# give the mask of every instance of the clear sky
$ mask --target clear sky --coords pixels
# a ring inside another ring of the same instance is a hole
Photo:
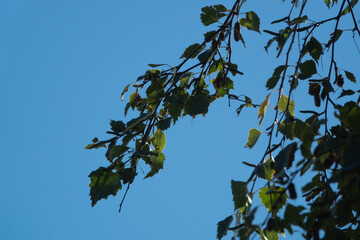
[[[237,118],[235,111],[237,105],[227,106],[227,101],[222,100],[212,106],[206,117],[184,118],[174,127],[167,131],[166,160],[163,170],[153,178],[142,180],[145,175],[140,172],[127,197],[122,212],[117,213],[123,190],[117,196],[102,200],[92,209],[90,202],[88,173],[106,163],[103,150],[84,150],[93,137],[105,138],[110,119],[124,119],[123,110],[125,103],[120,101],[120,93],[125,85],[132,82],[146,71],[148,63],[167,63],[176,66],[180,61],[179,57],[188,45],[202,41],[204,33],[214,28],[202,26],[199,15],[201,7],[221,2],[219,1],[182,0],[127,1],[119,0],[96,1],[92,0],[63,0],[59,1],[39,0],[0,0],[0,96],[1,162],[0,239],[58,240],[63,239],[130,239],[134,240],[153,239],[216,239],[216,223],[232,213],[233,205],[230,184],[231,179],[246,180],[252,170],[240,161],[257,163],[264,150],[265,137],[261,138],[252,152],[244,148],[249,128],[258,127],[256,111],[245,111]],[[246,74],[235,81],[239,94],[246,93],[259,103],[265,99],[265,82],[271,75],[275,67],[283,63],[282,59],[274,63],[274,50],[267,54],[262,48],[268,39],[265,33],[260,34],[244,31],[247,48],[236,45],[238,69]],[[264,23],[285,16],[287,4],[279,0],[267,1],[249,1],[244,6],[244,11],[255,10]],[[359,75],[359,55],[351,38],[338,53],[349,71]],[[295,93],[302,103],[311,105],[313,101],[300,91]],[[220,3],[230,8],[233,0],[225,0]],[[314,8],[326,8],[321,0]],[[274,29],[268,24],[261,29]],[[355,87],[349,84],[347,88]]]

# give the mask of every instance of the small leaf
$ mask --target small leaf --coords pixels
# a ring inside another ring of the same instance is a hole
[[[208,112],[208,108],[210,104],[210,100],[205,96],[190,96],[185,103],[184,108],[185,113],[193,117],[194,117],[199,114],[205,114]]]
[[[112,147],[111,151],[110,152],[110,156],[109,154],[110,159],[108,160],[112,161],[115,158],[125,153],[129,148],[129,147],[121,145],[116,146]]]
[[[218,6],[219,10],[214,6],[209,6],[202,8],[201,19],[202,23],[206,26],[207,26],[213,23],[218,22],[218,20],[224,16],[226,16],[226,14],[222,13],[221,10],[224,10],[219,7]]]
[[[262,102],[259,108],[258,112],[259,126],[260,126],[265,116],[265,114],[269,105],[270,98],[269,100],[270,95],[269,93],[266,97],[264,102]]]
[[[221,239],[225,236],[226,236],[228,230],[233,220],[233,215],[229,216],[223,220],[219,222],[218,221],[217,228],[217,239]]]
[[[116,195],[119,189],[121,189],[120,175],[109,170],[103,167],[101,167],[98,169],[90,173],[89,177],[91,180],[89,187],[90,185],[90,195],[93,207],[99,200],[104,198],[105,200],[110,195]]]
[[[217,31],[211,31],[204,34],[204,41],[206,42],[210,42],[217,37],[218,33]]]
[[[280,98],[278,103],[278,107],[280,111],[285,112],[287,108],[288,112],[289,110],[290,115],[294,117],[294,113],[295,105],[294,101],[289,101],[287,96],[286,97],[283,93]],[[289,102],[289,106],[288,104],[288,100]]]
[[[273,89],[277,84],[280,78],[281,73],[288,67],[285,65],[281,65],[279,66],[275,69],[273,74],[272,77],[267,80],[266,86],[268,90]]]
[[[256,13],[252,11],[248,11],[250,12],[246,12],[246,18],[241,18],[240,20],[240,24],[250,30],[252,30],[260,33],[259,26],[260,28],[260,20]]]
[[[308,60],[303,63],[301,63],[299,67],[300,67],[301,73],[302,73],[307,76],[312,76],[312,75],[317,73],[316,65],[314,61],[310,60]]]
[[[265,206],[268,211],[274,214],[275,214],[286,204],[287,200],[288,197],[284,188],[271,186],[269,189],[269,187],[265,187],[260,190],[259,195],[260,200],[261,198],[261,203]]]
[[[354,75],[350,72],[346,71],[344,71],[347,79],[348,79],[352,82],[356,83],[356,79]]]
[[[261,133],[258,129],[253,128],[249,130],[248,140],[245,146],[246,147],[248,147],[250,149],[255,145]]]
[[[336,29],[338,30],[335,31],[335,35],[333,32],[331,35],[331,37],[327,44],[326,43],[325,47],[328,48],[330,47],[332,43],[334,43],[339,39],[343,32],[343,30]]]
[[[231,180],[231,186],[235,210],[238,209],[248,206],[251,204],[251,200],[247,187],[247,183],[245,182]]]
[[[352,8],[357,4],[359,0],[351,0],[350,4],[350,6],[347,6],[344,10],[343,9],[342,15],[345,15],[348,14],[350,11],[351,13],[350,8],[351,5],[351,9]]]
[[[284,149],[283,148],[275,158],[275,167],[277,171],[279,171],[283,170],[286,165],[288,169],[289,168],[290,168],[294,159],[295,152],[297,149],[297,143],[295,142],[288,144]]]
[[[166,64],[148,64],[149,67],[155,68],[161,66],[168,65]]]
[[[318,61],[323,52],[323,48],[321,44],[316,38],[312,37],[311,38],[308,43],[307,43],[305,48],[306,50],[305,54],[307,51],[315,61]]]
[[[272,167],[271,167],[274,161],[272,158],[268,158],[265,162],[259,165],[255,168],[255,173],[260,177],[267,180],[271,180],[272,179],[274,170],[273,171]]]
[[[144,177],[146,178],[151,177],[155,175],[161,169],[163,169],[163,164],[165,160],[165,155],[162,153],[161,153],[157,156],[153,156],[155,155],[150,156],[151,168],[150,172]]]
[[[117,121],[111,120],[110,124],[111,128],[112,131],[116,133],[122,132],[125,128],[125,124],[121,121]]]
[[[349,96],[355,94],[355,92],[354,91],[349,89],[350,90],[342,90],[342,92],[338,98],[337,99],[341,98],[345,96]]]
[[[192,45],[188,46],[180,58],[195,58],[203,49],[204,48],[199,45],[201,44],[196,43]]]
[[[158,122],[157,123],[156,125],[158,129],[162,130],[163,131],[169,128],[170,127],[172,118],[170,117],[163,119]]]
[[[306,15],[305,16],[299,17],[296,18],[288,22],[288,24],[289,26],[297,24],[304,23],[308,18]]]
[[[128,91],[129,87],[131,84],[127,84],[129,85],[126,85],[121,94],[121,102],[123,100],[124,96],[124,94]]]
[[[158,152],[163,152],[161,151],[165,148],[166,142],[166,137],[162,130],[158,129],[157,130],[151,138],[151,142],[157,153]]]

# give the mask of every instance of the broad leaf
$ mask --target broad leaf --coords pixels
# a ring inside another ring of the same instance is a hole
[[[111,151],[110,152],[110,156],[109,154],[110,159],[108,160],[112,161],[115,158],[125,153],[129,148],[129,147],[121,145],[116,146],[112,147]]]
[[[208,6],[203,8],[202,7],[201,19],[202,23],[206,26],[207,26],[213,23],[218,22],[218,20],[224,16],[226,16],[226,14],[221,12],[222,9],[218,7],[217,8],[214,6]]]
[[[185,103],[184,108],[185,113],[193,117],[194,117],[199,114],[205,114],[208,112],[208,108],[210,104],[210,100],[205,96],[190,96]]]
[[[269,158],[263,163],[262,163],[255,168],[255,173],[260,177],[267,180],[271,180],[273,176],[274,170],[272,169],[272,165],[274,162],[274,160],[270,158]]]
[[[284,149],[283,148],[275,158],[275,166],[277,171],[281,171],[285,166],[288,168],[290,168],[294,159],[295,152],[297,149],[297,143],[295,142],[288,144]]]
[[[225,236],[226,236],[228,230],[230,225],[231,224],[233,220],[233,215],[229,216],[223,220],[219,222],[218,221],[217,228],[217,239],[221,239]]]
[[[304,54],[307,52],[308,52],[315,61],[318,61],[323,51],[323,48],[321,44],[316,38],[312,37],[311,38],[307,44],[305,48],[305,52],[306,51]]]
[[[279,66],[275,69],[273,74],[272,77],[267,80],[266,85],[267,89],[269,90],[274,88],[277,84],[280,78],[281,73],[288,67],[285,65],[281,65]]]
[[[269,187],[265,187],[260,190],[259,195],[260,200],[261,198],[261,203],[265,206],[268,211],[274,214],[275,214],[286,204],[287,200],[288,197],[284,188],[271,186],[269,189]]]
[[[294,117],[295,116],[294,113],[295,105],[294,101],[289,100],[288,97],[283,94],[282,94],[280,98],[278,103],[278,107],[280,111],[285,112],[287,108],[288,112],[289,110],[290,115]],[[288,100],[289,101],[289,105],[288,102]]]
[[[163,152],[161,151],[165,148],[166,142],[166,137],[162,130],[158,129],[151,138],[151,142],[157,153],[158,152]]]
[[[250,149],[255,145],[261,133],[262,132],[257,129],[253,128],[249,130],[248,140],[245,146],[246,147],[248,147]]]
[[[314,61],[310,60],[308,60],[306,61],[302,63],[301,63],[299,67],[300,67],[301,73],[307,76],[312,76],[312,75],[317,73],[316,65]]]
[[[163,153],[159,153],[159,155],[157,156],[153,156],[155,155],[150,156],[151,167],[151,171],[144,177],[146,178],[154,176],[159,170],[163,168],[163,164],[165,160],[165,155]]]
[[[240,24],[250,30],[255,31],[260,33],[259,26],[260,28],[260,20],[256,13],[252,11],[248,11],[250,12],[246,12],[246,18],[241,18],[240,20]]]
[[[90,195],[93,207],[99,200],[104,198],[105,200],[110,195],[116,195],[119,189],[121,189],[120,175],[116,173],[114,173],[106,168],[102,167],[101,167],[95,171],[91,172],[89,176],[91,180],[90,187]]]
[[[234,209],[240,209],[248,206],[251,204],[251,200],[247,187],[247,183],[245,182],[231,180],[231,186],[234,204]]]
[[[199,46],[201,45],[197,43],[192,45],[188,46],[180,58],[195,58],[203,49],[203,47]]]
[[[158,129],[162,130],[163,131],[169,128],[170,127],[172,118],[170,117],[163,119],[158,122],[157,123],[156,125]]]

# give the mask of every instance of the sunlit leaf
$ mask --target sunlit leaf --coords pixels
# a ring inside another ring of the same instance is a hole
[[[151,177],[158,173],[159,170],[163,168],[163,166],[165,159],[165,155],[163,153],[159,153],[159,155],[157,156],[150,156],[151,168],[150,172],[144,177],[146,178]]]
[[[202,8],[201,19],[202,23],[206,26],[207,26],[218,21],[221,17],[226,16],[226,14],[221,12],[222,8],[220,7],[211,6],[207,6],[207,7]]]
[[[180,58],[195,58],[203,49],[204,48],[199,45],[201,44],[196,43],[192,45],[188,46]]]
[[[248,147],[250,149],[255,145],[261,133],[262,132],[257,129],[253,128],[249,130],[248,140],[245,146],[246,147]]]
[[[269,105],[270,98],[269,100],[270,95],[269,93],[266,97],[264,102],[262,102],[259,108],[258,112],[259,126],[260,126],[265,116],[265,114]]]
[[[246,18],[241,18],[240,20],[240,24],[250,30],[252,30],[260,33],[260,20],[256,13],[252,11],[248,11],[250,12],[246,12]]]
[[[157,130],[151,138],[151,142],[153,146],[157,152],[161,152],[165,147],[166,143],[166,137],[162,130],[158,129]]]
[[[289,110],[290,115],[294,117],[295,115],[294,116],[295,105],[294,101],[289,100],[288,97],[283,94],[282,94],[280,98],[278,103],[278,107],[280,111],[285,112],[287,108],[288,112]],[[289,101],[289,103],[287,102]]]
[[[268,211],[274,214],[275,214],[286,204],[287,200],[288,197],[284,188],[271,186],[269,189],[269,187],[265,187],[260,190],[259,195],[260,200],[261,198],[261,203],[265,206]]]

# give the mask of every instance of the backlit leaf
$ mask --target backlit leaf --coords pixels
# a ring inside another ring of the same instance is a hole
[[[184,107],[184,111],[189,115],[193,117],[194,117],[199,114],[205,114],[208,112],[208,108],[210,104],[210,100],[205,96],[190,96],[185,103]]]
[[[265,206],[268,211],[274,214],[275,214],[286,204],[287,200],[288,197],[284,188],[271,186],[272,187],[265,187],[260,190],[259,195],[260,200],[261,198],[261,203]]]
[[[256,13],[252,11],[248,11],[250,12],[246,12],[246,18],[241,18],[240,20],[240,24],[250,30],[252,30],[260,33],[259,26],[260,28],[260,20]]]
[[[269,100],[270,95],[269,93],[266,97],[264,102],[262,102],[259,108],[258,112],[259,126],[260,126],[265,116],[265,114],[269,105],[270,98]]]
[[[280,111],[285,112],[287,108],[288,112],[289,110],[290,115],[294,117],[294,113],[295,105],[294,101],[289,101],[287,96],[286,97],[283,93],[280,98],[278,103],[278,107]],[[288,100],[289,102],[289,104],[288,104]],[[287,107],[288,106],[288,109]]]
[[[202,23],[206,26],[207,26],[218,21],[221,17],[226,16],[226,14],[221,12],[221,7],[209,6],[202,8],[201,19]]]
[[[162,130],[158,129],[157,130],[151,138],[151,142],[156,151],[156,152],[160,152],[165,148],[166,142],[166,137]]]
[[[163,166],[165,159],[165,155],[163,153],[159,153],[159,155],[157,156],[153,156],[155,155],[150,156],[151,168],[150,172],[144,177],[146,178],[151,177],[158,173],[159,170],[163,168]]]
[[[249,130],[248,140],[245,146],[246,147],[248,147],[250,149],[255,145],[261,133],[258,129],[253,128]]]

